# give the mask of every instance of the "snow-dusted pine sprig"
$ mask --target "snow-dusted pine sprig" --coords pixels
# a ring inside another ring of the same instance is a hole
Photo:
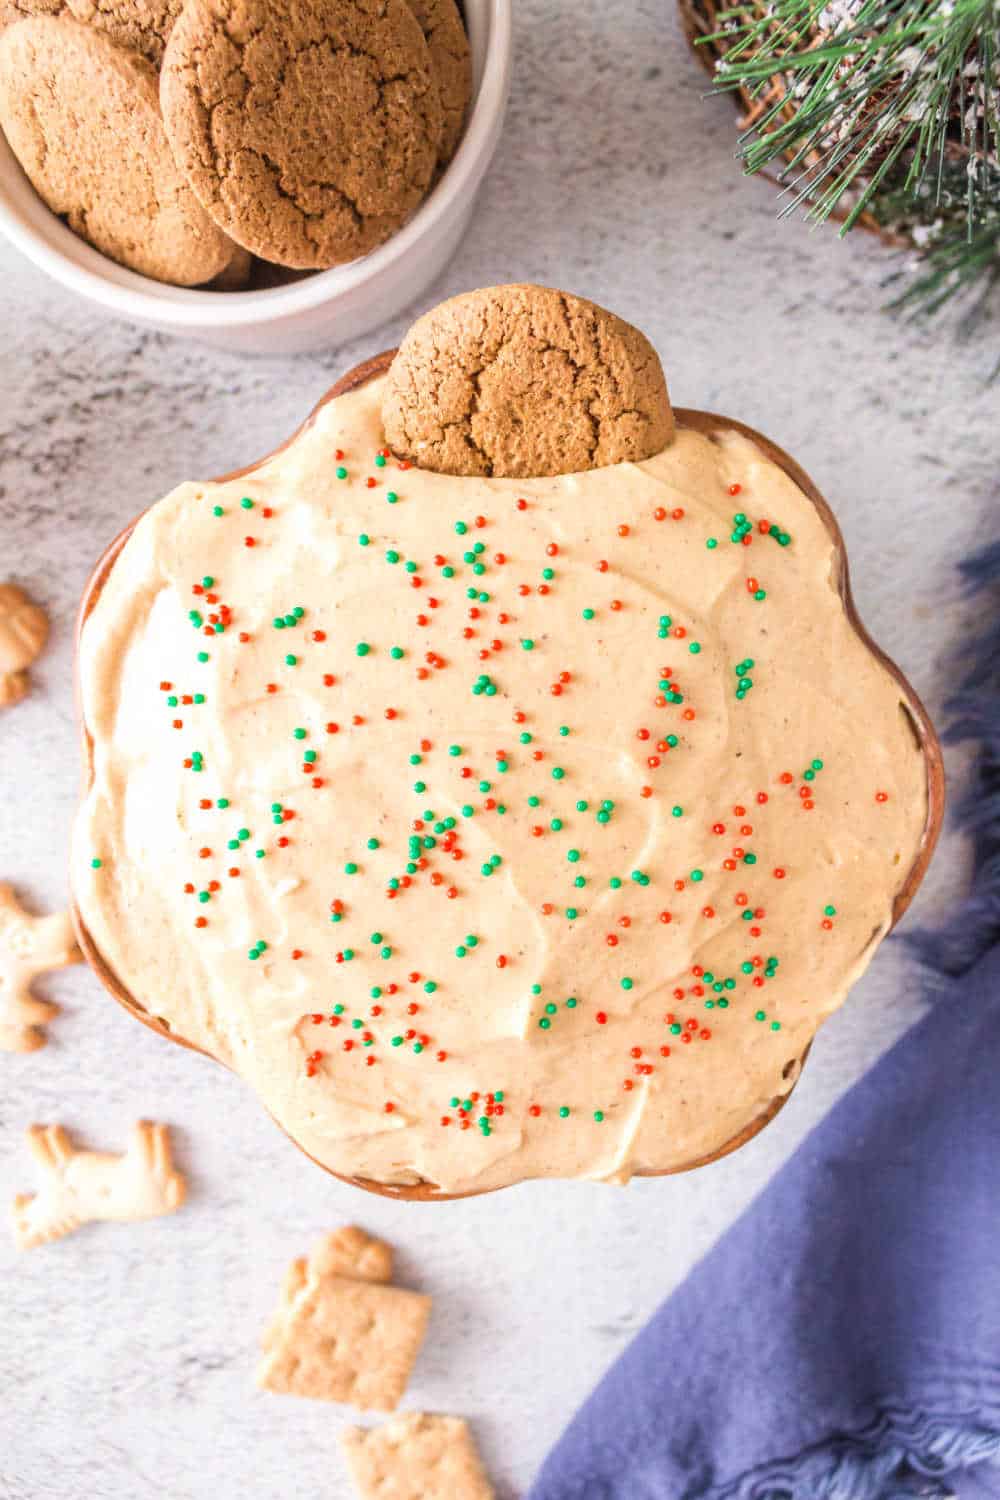
[[[1000,159],[1000,0],[772,0],[771,4],[744,3],[717,13],[723,29],[712,39],[726,43],[716,76],[719,91],[742,87],[761,98],[779,74],[786,83],[740,138],[740,154],[749,173],[779,161],[789,197],[784,213],[805,203],[812,218],[826,219],[850,198],[842,229],[849,229],[899,167],[905,166],[904,189],[915,194],[942,174],[950,152],[959,151],[967,158],[966,219],[970,235],[989,205],[988,174]]]

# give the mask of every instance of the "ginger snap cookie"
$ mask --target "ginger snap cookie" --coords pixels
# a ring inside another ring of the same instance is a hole
[[[161,103],[170,143],[200,201],[231,236],[260,257],[296,268],[319,269],[358,258],[389,238],[417,208],[431,182],[442,138],[444,114],[426,40],[406,0],[306,0],[295,6],[263,0],[189,0],[170,36],[161,76]]]
[[[240,245],[234,245],[230,261],[206,286],[206,290],[221,291],[239,291],[248,288],[254,267],[254,256]]]
[[[20,20],[0,33],[0,126],[39,195],[72,229],[109,257],[153,279],[184,285],[203,283],[218,273],[232,257],[232,244],[197,202],[174,161],[160,119],[156,71],[142,56],[123,48],[98,29],[65,17],[37,16]]]
[[[396,454],[428,470],[460,476],[514,477],[549,476],[651,458],[671,441],[673,418],[662,368],[654,349],[641,332],[595,304],[553,289],[529,284],[478,290],[444,302],[416,322],[406,336],[389,370],[381,407],[386,436]]]
[[[120,45],[141,53],[158,69],[169,32],[181,8],[182,0],[0,0],[0,28],[25,17],[41,15],[66,16],[99,28]]]
[[[456,149],[464,126],[472,89],[471,57],[468,40],[462,18],[455,0],[407,0],[425,37],[439,89],[444,118],[444,126],[439,158],[442,167],[450,160]]]

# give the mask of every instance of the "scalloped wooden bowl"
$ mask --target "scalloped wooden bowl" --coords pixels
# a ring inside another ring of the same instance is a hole
[[[928,867],[942,824],[945,798],[945,785],[941,747],[925,708],[901,671],[871,639],[860,620],[851,593],[845,544],[831,509],[805,471],[777,445],[745,424],[711,413],[675,407],[676,424],[707,434],[720,430],[734,430],[753,440],[769,459],[781,467],[814,504],[834,542],[839,562],[837,582],[849,621],[862,642],[899,683],[902,701],[916,742],[925,759],[927,778],[927,816],[917,855],[898,888],[892,907],[892,927],[897,923],[910,904]],[[126,988],[100,952],[74,900],[71,909],[80,949],[108,992],[140,1022],[169,1040],[207,1056],[213,1055],[172,1031],[167,1021],[150,1013]],[[220,477],[219,483],[245,477],[291,444],[312,422],[328,401],[357,388],[386,372],[396,351],[391,349],[356,366],[330,388],[304,423],[283,445],[255,463]],[[791,1090],[774,1098],[765,1109],[719,1149],[681,1167],[637,1172],[639,1176],[673,1175],[710,1164],[742,1147],[775,1118],[790,1095]],[[498,1189],[480,1189],[454,1194],[442,1193],[430,1182],[399,1186],[338,1174],[320,1162],[316,1163],[344,1182],[382,1196],[411,1201],[444,1201],[475,1196]],[[132,523],[112,542],[95,567],[82,598],[77,625],[77,644],[80,632],[136,523]],[[77,652],[76,695],[82,738],[84,793],[88,789],[92,772],[92,742],[82,715]],[[786,1073],[805,1064],[810,1047],[786,1066]]]

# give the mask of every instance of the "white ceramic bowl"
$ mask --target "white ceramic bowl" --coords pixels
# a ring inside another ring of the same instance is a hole
[[[472,54],[473,100],[464,136],[455,155],[436,187],[401,231],[365,258],[282,287],[244,292],[216,292],[163,285],[116,264],[75,235],[38,197],[0,132],[0,229],[37,265],[69,289],[122,318],[229,350],[252,353],[293,353],[333,347],[361,336],[408,306],[441,271],[457,247],[472,214],[475,195],[498,142],[510,88],[512,0],[463,0]]]

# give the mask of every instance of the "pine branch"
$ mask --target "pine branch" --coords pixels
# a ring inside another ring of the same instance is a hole
[[[844,234],[871,205],[881,189],[903,173],[903,187],[913,196],[930,187],[937,201],[949,154],[957,150],[966,161],[965,218],[970,240],[994,203],[988,180],[1000,157],[1000,0],[775,0],[769,4],[749,0],[718,14],[723,29],[704,39],[725,50],[716,68],[717,92],[742,88],[754,99],[774,98],[740,139],[740,155],[749,174],[782,161],[781,178],[791,180],[787,213],[804,204],[814,220],[842,214]],[[785,86],[774,90],[776,76]]]
[[[976,331],[1000,283],[1000,210],[968,238],[963,232],[942,240],[925,254],[923,272],[889,305],[893,310],[912,312],[920,316],[931,316],[955,297],[968,297],[968,305],[964,310],[959,331],[968,335]]]

